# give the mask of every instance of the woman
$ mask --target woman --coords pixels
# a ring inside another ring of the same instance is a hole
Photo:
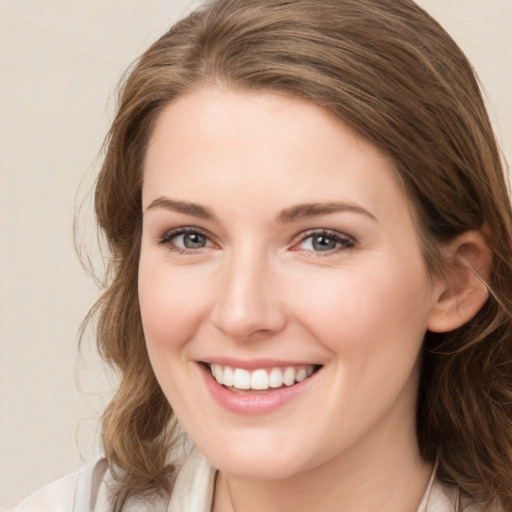
[[[99,349],[106,360],[121,372],[120,388],[102,417],[105,458],[80,474],[55,485],[19,507],[59,503],[76,510],[161,510],[190,511],[315,510],[374,511],[511,510],[512,425],[511,410],[511,210],[500,157],[474,74],[461,51],[437,23],[409,0],[224,0],[213,2],[178,23],[139,59],[124,83],[96,190],[96,215],[113,253],[109,287],[97,304]],[[177,452],[181,426],[195,445],[184,464]]]

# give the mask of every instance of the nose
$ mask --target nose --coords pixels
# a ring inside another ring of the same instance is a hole
[[[219,286],[212,314],[212,320],[216,328],[232,339],[239,341],[246,341],[268,337],[281,331],[286,326],[287,316],[282,299],[283,283],[280,282],[277,271],[264,255],[250,254],[233,255],[222,270],[217,282]]]

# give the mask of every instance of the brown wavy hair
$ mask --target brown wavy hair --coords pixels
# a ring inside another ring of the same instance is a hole
[[[149,48],[129,70],[121,86],[117,112],[105,144],[105,155],[95,192],[95,213],[111,252],[106,289],[86,320],[98,316],[97,343],[103,358],[120,372],[120,387],[102,416],[102,436],[105,452],[118,483],[115,508],[120,511],[131,496],[169,494],[174,469],[167,456],[176,441],[174,415],[155,378],[146,351],[138,303],[137,278],[141,230],[141,193],[145,152],[156,120],[168,103],[208,82],[245,90],[278,92],[311,101],[332,113],[391,158],[416,210],[426,263],[434,274],[444,269],[438,248],[461,233],[487,226],[488,242],[493,254],[489,300],[470,322],[448,334],[426,334],[417,410],[417,438],[425,460],[439,459],[438,476],[447,483],[457,484],[470,499],[487,504],[498,499],[507,510],[512,510],[512,233],[510,200],[500,155],[473,69],[457,45],[437,22],[410,0],[222,0],[208,3],[179,22]]]

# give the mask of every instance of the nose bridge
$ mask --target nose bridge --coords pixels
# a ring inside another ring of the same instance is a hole
[[[271,259],[265,251],[248,243],[233,250],[226,259],[219,281],[219,291],[214,309],[213,320],[217,327],[230,337],[238,339],[248,339],[257,335],[269,335],[280,330],[284,325],[285,319],[278,297],[275,293],[275,273]]]

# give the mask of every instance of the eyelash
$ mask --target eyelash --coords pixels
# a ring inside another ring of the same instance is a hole
[[[172,242],[174,238],[181,235],[192,234],[198,234],[205,237],[208,241],[212,242],[209,235],[206,231],[196,227],[184,227],[172,230],[166,233],[158,240],[158,244],[161,245],[167,246],[169,250],[182,254],[196,254],[202,248],[194,249],[190,249],[178,246]]]
[[[356,244],[355,240],[351,237],[339,233],[335,231],[324,229],[318,230],[311,230],[305,233],[303,233],[297,243],[292,247],[296,247],[303,243],[309,239],[324,237],[338,244],[338,247],[324,251],[307,250],[308,257],[312,252],[315,256],[320,257],[329,256],[340,252],[346,250],[354,248]],[[301,250],[300,248],[291,250]]]
[[[357,242],[351,237],[339,233],[335,231],[324,229],[316,230],[311,230],[302,234],[298,241],[294,242],[291,250],[297,251],[304,250],[296,247],[302,244],[307,240],[314,237],[324,237],[338,244],[338,247],[324,251],[305,250],[309,258],[310,254],[320,257],[328,256],[348,249],[353,249]],[[158,244],[167,246],[170,251],[182,254],[197,254],[203,247],[194,249],[181,247],[172,242],[173,239],[181,235],[192,234],[197,234],[205,237],[211,243],[210,235],[205,231],[196,227],[184,227],[172,230],[166,233],[158,240]]]

